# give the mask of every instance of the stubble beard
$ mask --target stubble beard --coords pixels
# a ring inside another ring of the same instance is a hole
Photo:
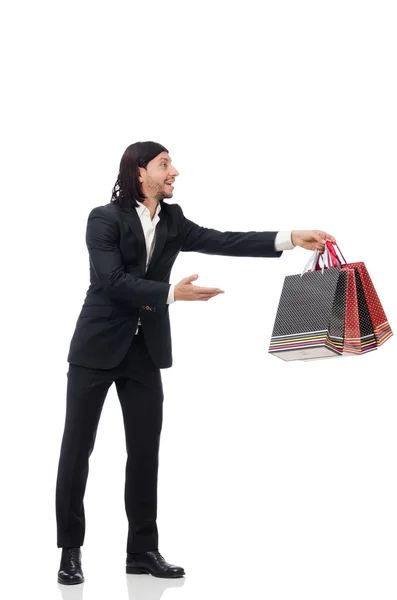
[[[172,191],[168,193],[169,192],[166,192],[164,187],[165,185],[164,183],[162,187],[162,185],[155,182],[151,181],[148,186],[149,188],[150,196],[156,200],[158,202],[166,198],[172,198]]]

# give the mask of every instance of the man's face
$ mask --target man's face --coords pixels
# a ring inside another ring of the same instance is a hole
[[[166,198],[172,198],[174,189],[172,184],[179,173],[172,165],[172,160],[167,152],[162,152],[148,163],[145,168],[138,167],[139,176],[139,180],[141,184],[142,191],[146,198],[150,197],[158,200],[159,201]]]

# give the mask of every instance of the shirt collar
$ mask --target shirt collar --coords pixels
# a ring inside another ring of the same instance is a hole
[[[150,212],[149,210],[143,203],[136,200],[139,206],[137,207],[136,208],[137,211],[139,216],[141,217],[145,212],[146,211]],[[155,215],[155,216],[158,215],[161,210],[161,204],[159,203],[156,210]]]

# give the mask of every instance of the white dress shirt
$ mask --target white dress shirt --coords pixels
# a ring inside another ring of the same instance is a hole
[[[152,221],[149,209],[141,202],[137,201],[139,206],[136,209],[142,225],[146,244],[147,253],[146,272],[155,246],[155,236],[157,223],[159,222],[159,213],[161,210],[160,202],[158,205]],[[275,240],[275,250],[280,251],[289,250],[295,248],[291,241],[291,231],[281,231],[277,233]],[[171,304],[175,302],[174,295],[175,284],[171,284],[167,300],[167,304]],[[139,318],[137,327],[142,324]]]

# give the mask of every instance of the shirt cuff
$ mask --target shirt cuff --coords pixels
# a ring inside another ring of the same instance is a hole
[[[276,236],[274,244],[276,252],[293,249],[295,247],[292,242],[291,239],[291,231],[279,231]]]
[[[169,290],[169,292],[167,300],[167,304],[171,304],[175,302],[174,295],[175,284],[171,284]]]

